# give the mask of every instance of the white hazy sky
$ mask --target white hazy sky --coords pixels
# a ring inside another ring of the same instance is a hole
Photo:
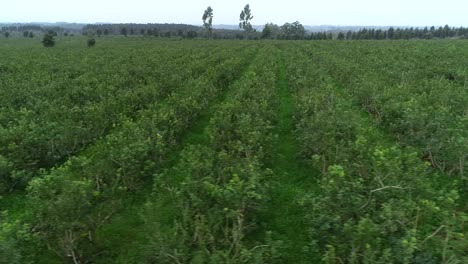
[[[435,25],[468,26],[468,0],[349,0],[323,0],[319,1],[293,0],[276,1],[260,0],[229,1],[213,0],[174,0],[170,1],[150,0],[2,0],[0,8],[0,22],[76,22],[87,23],[102,22],[125,23],[129,22],[140,23],[174,23],[201,24],[201,17],[204,10],[210,4],[214,10],[214,24],[237,24],[240,12],[246,3],[250,3],[254,17],[252,24],[260,25],[269,22],[281,24],[298,20],[305,25],[371,25],[382,26],[386,25],[415,26]]]

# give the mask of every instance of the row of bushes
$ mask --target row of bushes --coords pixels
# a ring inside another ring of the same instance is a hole
[[[202,48],[180,56],[181,48],[159,48],[140,54],[141,50],[131,50],[120,59],[113,60],[111,56],[104,58],[97,53],[85,54],[78,52],[67,56],[77,64],[70,66],[68,61],[58,61],[65,52],[52,55],[46,52],[33,59],[33,63],[40,62],[37,66],[30,68],[30,63],[19,59],[4,67],[11,70],[2,79],[5,88],[2,92],[0,122],[0,193],[24,188],[29,180],[42,168],[46,169],[77,153],[106,134],[127,118],[131,119],[137,117],[140,111],[163,101],[180,87],[208,70],[207,66],[222,62],[232,56],[230,52],[226,52],[226,47],[213,49],[211,53]],[[158,57],[147,57],[145,63],[141,63],[142,56],[150,55],[157,51]],[[47,76],[48,71],[55,72],[54,76]],[[33,80],[37,80],[36,84],[30,85]],[[41,61],[45,57],[48,61]],[[29,71],[24,70],[29,66]]]
[[[198,116],[214,98],[220,95],[223,91],[239,74],[244,64],[255,51],[256,46],[242,52],[240,56],[234,56],[235,51],[227,51],[229,59],[209,68],[205,73],[197,78],[191,78],[169,94],[165,103],[157,103],[141,112],[138,119],[123,118],[121,126],[114,130],[77,156],[70,159],[62,166],[58,167],[31,181],[27,189],[27,201],[25,214],[13,225],[18,228],[3,235],[9,239],[15,236],[16,230],[26,229],[17,244],[25,243],[26,236],[33,236],[37,248],[47,248],[63,259],[81,263],[92,260],[95,254],[99,254],[94,246],[94,231],[105,223],[122,208],[124,197],[142,190],[151,180],[152,174],[166,165],[170,152],[177,148],[182,134],[196,121]],[[15,251],[5,253],[11,254],[20,251],[26,259],[37,260],[35,254],[39,251],[31,248],[17,246]]]
[[[270,55],[278,50],[271,46],[262,50],[244,77],[235,84],[230,98],[218,107],[205,132],[208,139],[205,144],[187,146],[182,152],[181,157],[176,166],[166,172],[156,175],[153,194],[146,205],[145,218],[152,243],[146,249],[146,258],[139,261],[151,263],[270,263],[276,258],[275,243],[267,239],[264,243],[248,241],[248,236],[257,229],[259,224],[255,218],[260,206],[266,198],[267,179],[272,176],[272,171],[265,168],[265,161],[271,157],[273,140],[272,123],[276,117],[275,106],[276,99],[275,80],[276,65],[275,58]]]
[[[301,154],[304,159],[309,160],[322,170],[319,192],[305,195],[301,202],[308,213],[306,217],[309,226],[310,246],[312,254],[318,257],[316,261],[327,263],[463,263],[467,261],[464,223],[468,220],[468,216],[457,208],[463,203],[455,183],[447,183],[443,175],[431,169],[428,163],[421,160],[416,149],[409,147],[401,147],[383,133],[354,103],[353,99],[342,89],[337,86],[335,81],[323,68],[317,67],[322,62],[314,56],[310,59],[302,59],[308,55],[299,49],[289,51],[288,69],[297,104],[296,127],[297,139],[302,147]],[[318,57],[327,55],[316,49],[313,53]]]

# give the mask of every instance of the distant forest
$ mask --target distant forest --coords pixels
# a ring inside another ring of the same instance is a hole
[[[460,27],[458,28],[446,26],[436,28],[436,26],[420,28],[413,27],[409,28],[397,28],[391,27],[387,29],[371,29],[363,28],[357,31],[338,31],[308,32],[300,22],[286,23],[282,26],[270,23],[266,24],[261,32],[257,31],[253,31],[247,34],[243,31],[239,30],[213,29],[213,33],[210,35],[201,27],[191,25],[179,24],[114,24],[88,25],[83,28],[83,34],[110,35],[140,35],[160,37],[181,37],[186,38],[207,37],[211,37],[215,39],[242,39],[246,38],[253,39],[320,40],[330,40],[334,39],[345,40],[372,40],[405,39],[422,39],[445,38],[468,38],[468,28]]]
[[[90,24],[86,25],[74,24],[52,24],[48,25],[22,24],[11,24],[2,26],[1,31],[1,37],[11,37],[18,36],[31,37],[48,33],[58,36],[69,36],[80,35],[95,36],[99,37],[104,36],[140,36],[170,38],[190,38],[235,39],[256,39],[303,40],[382,40],[452,38],[468,38],[468,28],[462,27],[451,27],[447,25],[443,27],[417,27],[405,28],[391,27],[387,29],[366,28],[362,28],[358,30],[336,30],[317,32],[308,32],[300,22],[293,23],[286,23],[281,26],[270,23],[264,25],[261,31],[254,30],[247,32],[243,30],[221,29],[213,29],[209,32],[203,27],[185,24]]]
[[[428,27],[420,28],[407,28],[403,29],[390,27],[388,30],[372,29],[368,29],[364,28],[356,32],[348,31],[346,35],[342,32],[338,33],[337,38],[340,39],[355,39],[374,40],[397,39],[421,39],[444,38],[468,38],[468,28],[461,27],[457,28],[447,26],[436,28],[433,26],[429,28]],[[312,34],[316,38],[318,38],[317,34]]]
[[[101,25],[94,24],[92,25],[86,25],[81,32],[85,35],[93,34],[98,36],[107,35],[124,35],[122,36],[136,35],[154,37],[166,37],[195,38],[231,39],[242,39],[246,38],[253,39],[259,39],[263,36],[261,32],[254,31],[247,34],[243,31],[239,30],[225,29],[212,29],[212,34],[209,33],[202,27],[184,24],[99,24]]]

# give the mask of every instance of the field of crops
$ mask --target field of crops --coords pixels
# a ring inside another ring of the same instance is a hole
[[[35,39],[1,39],[0,47],[0,263],[230,263],[443,263],[447,264],[468,263],[468,73],[468,40],[396,41],[261,41],[165,40],[145,38],[98,38],[96,47],[88,48],[84,38],[59,38],[55,48],[45,48]]]

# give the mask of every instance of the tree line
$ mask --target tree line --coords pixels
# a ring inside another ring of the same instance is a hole
[[[81,31],[82,35],[91,37],[98,36],[120,35],[125,36],[134,35],[172,38],[170,37],[186,38],[190,39],[197,38],[224,39],[252,39],[303,40],[387,40],[410,39],[457,38],[468,38],[468,28],[462,27],[451,27],[447,25],[438,27],[433,26],[421,28],[417,27],[403,28],[374,29],[362,28],[357,31],[337,31],[307,32],[304,26],[298,21],[291,23],[287,22],[281,26],[273,23],[268,23],[263,26],[262,32],[258,32],[254,28],[251,23],[254,17],[249,4],[246,4],[239,16],[239,30],[213,29],[214,9],[210,6],[207,7],[202,16],[203,27],[185,24],[136,24],[132,23],[128,24],[89,24],[83,27]],[[11,36],[11,32],[23,32],[23,37],[35,37],[33,32],[46,34],[57,36],[70,36],[74,35],[64,28],[58,27],[43,27],[36,25],[23,25],[21,26],[10,26],[2,27],[3,36],[7,38]]]
[[[183,24],[136,24],[130,23],[132,24],[90,24],[85,26],[82,30],[82,34],[85,35],[94,34],[98,36],[119,35],[127,36],[132,35],[139,35],[160,37],[164,37],[183,36],[187,37],[194,36],[198,36],[198,32],[202,29],[200,27],[191,25]]]
[[[435,26],[420,28],[410,27],[412,28],[398,28],[390,27],[387,29],[375,29],[363,28],[357,31],[336,31],[332,32],[328,31],[307,33],[303,26],[300,22],[297,21],[293,23],[286,23],[282,26],[270,23],[265,24],[261,37],[265,39],[271,39],[288,40],[292,39],[301,40],[392,40],[415,39],[432,39],[437,38],[441,39],[450,38],[468,38],[468,28],[462,27],[458,27],[458,28],[446,26],[436,28]]]
[[[338,33],[337,39],[347,39],[352,40],[356,39],[375,40],[398,39],[413,39],[454,38],[468,38],[468,28],[462,27],[457,28],[446,25],[443,27],[441,26],[437,28],[435,26],[420,28],[410,27],[412,28],[397,28],[391,27],[386,30],[376,29],[371,29],[363,28],[356,32],[348,31],[346,35],[342,32]]]
[[[8,37],[17,36],[32,37],[36,35],[42,35],[51,32],[56,36],[69,36],[79,34],[80,30],[73,28],[67,28],[60,26],[47,26],[31,24],[27,24],[23,25],[10,25],[1,27],[1,32],[3,36]]]

